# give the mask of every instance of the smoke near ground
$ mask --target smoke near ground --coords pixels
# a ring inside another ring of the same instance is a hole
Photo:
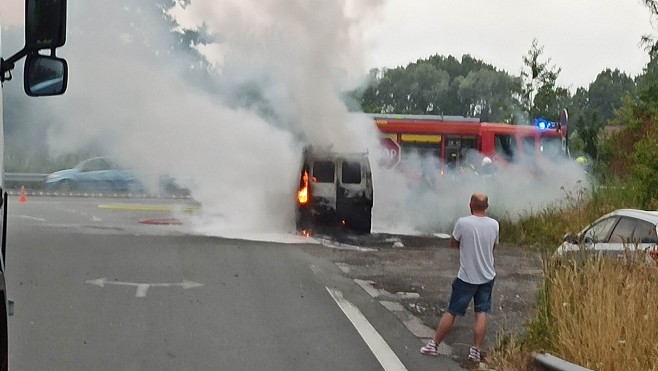
[[[565,206],[582,192],[587,193],[591,186],[584,169],[569,159],[559,159],[549,160],[540,158],[533,166],[526,164],[511,164],[497,166],[494,174],[488,175],[476,174],[467,169],[457,173],[447,172],[443,175],[438,175],[435,183],[431,184],[425,177],[404,176],[398,169],[390,170],[380,169],[374,173],[377,197],[385,196],[387,200],[377,200],[373,212],[373,230],[409,234],[450,234],[455,221],[458,217],[469,214],[469,197],[476,192],[485,192],[489,197],[489,214],[502,218],[516,220],[547,208]]]
[[[203,206],[203,213],[194,221],[204,233],[213,234],[241,231],[292,231],[294,226],[294,202],[303,145],[331,146],[336,150],[365,151],[374,136],[374,127],[363,124],[365,118],[353,118],[340,97],[342,92],[354,86],[363,71],[359,38],[360,14],[377,6],[376,2],[359,3],[312,1],[196,1],[183,8],[177,7],[171,13],[192,26],[204,24],[214,43],[194,46],[212,65],[205,65],[189,51],[172,48],[170,28],[163,27],[163,12],[157,9],[127,3],[88,1],[70,4],[68,41],[60,54],[70,62],[70,79],[67,94],[54,100],[48,138],[52,155],[93,147],[135,170],[155,187],[158,174],[169,174],[186,186]],[[189,76],[206,76],[204,81]]]
[[[544,176],[539,184],[522,169],[501,169],[497,177],[485,183],[475,180],[440,182],[442,186],[422,187],[394,171],[376,167],[379,152],[376,129],[369,117],[348,112],[340,94],[358,85],[367,68],[362,63],[366,52],[361,36],[370,22],[374,22],[383,0],[355,1],[253,0],[181,2],[168,12],[179,24],[163,21],[163,9],[129,2],[91,0],[69,3],[68,39],[59,54],[69,60],[70,78],[66,95],[42,100],[52,108],[34,121],[47,122],[49,151],[54,156],[92,148],[135,170],[154,188],[159,174],[174,176],[202,205],[202,213],[187,221],[203,234],[229,236],[250,233],[290,232],[294,230],[294,202],[303,145],[329,146],[338,151],[370,151],[373,168],[374,186],[373,230],[383,232],[422,233],[450,232],[448,227],[456,218],[468,213],[468,197],[475,191],[487,191],[494,211],[511,215],[534,210],[564,197],[563,185],[583,178],[580,168],[569,172],[559,165],[560,175]],[[181,47],[171,29],[202,27],[210,36],[210,43],[196,43],[191,50]],[[200,62],[199,56],[207,58],[209,65]],[[549,174],[554,165],[542,167]]]

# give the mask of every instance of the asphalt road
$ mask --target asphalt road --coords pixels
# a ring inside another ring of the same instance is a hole
[[[193,235],[184,225],[152,225],[140,223],[141,218],[168,217],[167,204],[182,202],[173,200],[158,201],[160,207],[108,208],[102,206],[124,204],[154,204],[154,200],[30,197],[26,203],[17,203],[14,196],[10,202],[7,258],[8,294],[15,302],[15,315],[10,318],[10,368],[16,370],[402,370],[454,370],[460,367],[449,358],[421,356],[418,351],[421,341],[402,324],[399,319],[375,300],[328,259],[306,253],[303,245],[225,239]]]

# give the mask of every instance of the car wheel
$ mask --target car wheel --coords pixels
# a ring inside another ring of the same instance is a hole
[[[72,181],[68,180],[64,180],[59,183],[57,187],[57,190],[63,192],[70,192],[75,190],[75,185]]]

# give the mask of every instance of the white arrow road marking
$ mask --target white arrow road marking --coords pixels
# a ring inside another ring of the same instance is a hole
[[[356,306],[344,298],[342,292],[325,287],[331,296],[355,327],[375,356],[386,371],[406,371],[406,368],[386,342]]]
[[[204,284],[199,283],[191,281],[185,280],[179,283],[136,283],[130,282],[112,281],[108,281],[106,277],[97,279],[85,281],[87,283],[98,286],[102,288],[106,285],[129,286],[133,286],[136,287],[136,297],[145,297],[149,288],[152,287],[181,287],[184,289],[189,289],[204,286]]]

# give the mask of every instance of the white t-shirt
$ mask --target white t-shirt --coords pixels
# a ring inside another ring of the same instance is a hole
[[[495,276],[493,250],[499,239],[499,225],[497,221],[491,218],[471,215],[457,219],[452,236],[460,243],[460,268],[457,277],[465,282],[473,284],[482,284],[493,280]]]

